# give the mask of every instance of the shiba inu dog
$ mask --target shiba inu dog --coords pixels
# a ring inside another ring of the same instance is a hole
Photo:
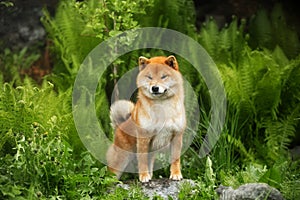
[[[171,166],[170,169],[170,179],[175,180],[182,180],[182,176],[180,166],[180,158],[182,146],[182,139],[186,124],[186,120],[184,104],[184,96],[183,81],[176,58],[172,55],[168,57],[155,57],[148,59],[144,57],[139,57],[139,72],[137,77],[138,97],[136,104],[126,100],[120,100],[115,102],[111,107],[110,117],[115,131],[114,141],[108,150],[106,155],[108,168],[120,178],[121,174],[132,159],[132,154],[136,155],[138,166],[139,180],[142,182],[149,182],[152,177],[155,158],[155,152],[161,149],[170,149]]]

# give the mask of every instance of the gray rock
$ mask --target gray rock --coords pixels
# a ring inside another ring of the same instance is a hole
[[[0,4],[0,50],[7,48],[15,50],[19,50],[23,48],[32,46],[41,45],[45,42],[46,36],[46,32],[40,20],[43,15],[42,8],[46,7],[50,12],[53,16],[57,4],[59,0],[21,0],[10,0],[7,2],[13,2],[13,6],[7,7]]]
[[[284,199],[281,193],[276,189],[264,183],[250,183],[241,186],[235,190],[231,187],[222,186],[222,185],[216,190],[220,197],[220,200],[284,200]]]
[[[166,200],[168,200],[170,196],[172,199],[176,200],[178,199],[178,195],[183,184],[190,184],[191,187],[195,187],[196,183],[192,180],[186,179],[179,181],[173,181],[169,179],[154,179],[156,180],[152,180],[148,183],[144,183],[140,185],[144,194],[151,199],[156,196],[159,196]],[[130,183],[122,183],[117,185],[117,187],[120,187],[124,189],[129,190],[130,188]]]

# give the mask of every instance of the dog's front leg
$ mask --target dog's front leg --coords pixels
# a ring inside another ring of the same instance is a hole
[[[151,178],[151,176],[149,172],[148,156],[150,139],[148,138],[138,138],[137,141],[137,154],[139,173],[139,180],[142,182],[149,182]]]
[[[180,160],[182,145],[182,133],[178,134],[175,134],[175,135],[171,142],[171,166],[170,173],[171,171],[170,178],[170,179],[175,180],[180,180],[183,178],[181,173],[180,164]]]

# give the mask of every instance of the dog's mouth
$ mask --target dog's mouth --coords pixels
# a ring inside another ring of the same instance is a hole
[[[167,91],[167,89],[160,86],[152,86],[150,90],[150,93],[154,96],[160,96],[166,93]]]
[[[165,94],[165,91],[164,93],[154,92],[155,93],[150,93],[154,96],[163,96],[161,95]]]

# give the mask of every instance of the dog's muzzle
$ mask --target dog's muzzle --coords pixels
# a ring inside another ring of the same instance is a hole
[[[150,90],[151,94],[158,95],[164,94],[167,90],[168,89],[161,87],[163,86],[152,86]]]

